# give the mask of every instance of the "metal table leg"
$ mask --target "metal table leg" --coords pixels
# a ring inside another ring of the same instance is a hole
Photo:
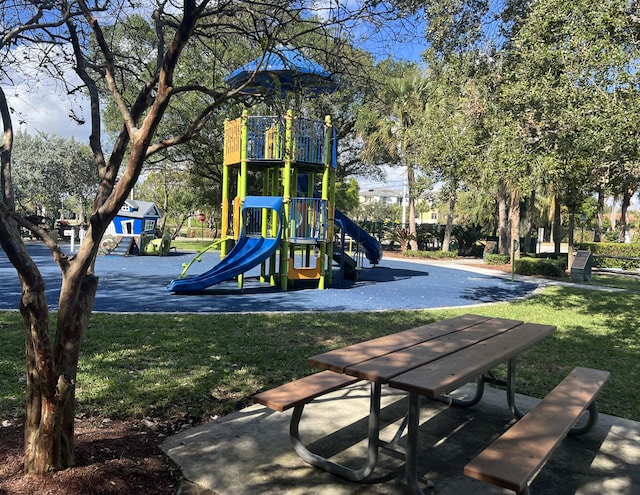
[[[519,419],[523,417],[525,413],[516,406],[515,399],[516,359],[515,357],[509,360],[508,365],[507,392],[507,399],[510,410],[516,419]],[[588,407],[586,413],[588,417],[585,421],[581,421],[571,428],[568,433],[570,435],[579,435],[584,434],[590,431],[596,423],[598,418],[598,408],[595,399]]]
[[[513,416],[517,419],[519,419],[524,416],[525,413],[520,410],[517,406],[515,400],[515,392],[516,370],[516,358],[514,357],[508,361],[508,372],[506,385],[507,389],[507,400],[509,408]]]
[[[304,461],[312,465],[344,479],[351,481],[360,481],[368,477],[373,471],[377,463],[378,455],[378,447],[380,420],[381,385],[377,383],[371,383],[371,389],[370,410],[369,414],[367,459],[364,465],[358,469],[352,469],[331,461],[324,457],[310,451],[303,443],[300,438],[299,429],[300,420],[304,409],[304,405],[296,406],[294,409],[290,425],[290,439],[295,450]]]
[[[421,395],[414,393],[409,393],[409,400],[408,423],[408,431],[406,445],[406,480],[409,490],[412,495],[425,495],[419,484],[417,469],[418,447],[418,436],[420,409],[420,405]]]
[[[468,399],[460,399],[446,395],[441,396],[433,400],[450,405],[461,407],[470,407],[477,404],[482,398],[484,393],[485,387],[485,378],[483,374],[477,378],[476,382],[476,386],[474,396]]]

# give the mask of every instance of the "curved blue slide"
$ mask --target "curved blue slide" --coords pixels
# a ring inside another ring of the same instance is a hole
[[[353,239],[362,245],[365,255],[371,264],[376,265],[380,262],[383,253],[381,243],[344,214],[335,208],[335,219],[341,221],[345,232]],[[308,189],[308,176],[300,174],[298,177],[298,188],[303,195]],[[318,191],[314,191],[314,196],[319,197]]]
[[[277,236],[272,238],[246,236],[243,228],[237,243],[225,258],[213,268],[197,276],[175,279],[168,285],[167,291],[177,293],[191,293],[200,291],[208,287],[231,279],[247,271],[263,262],[276,252],[280,245],[281,239],[281,225],[279,221]],[[243,210],[250,208],[265,208],[272,209],[280,213],[282,206],[282,197],[262,197],[252,196],[245,198]]]
[[[354,240],[362,245],[365,255],[371,264],[376,265],[379,263],[382,257],[382,247],[380,242],[350,219],[343,213],[337,209],[335,209],[335,218],[342,222],[345,232]]]

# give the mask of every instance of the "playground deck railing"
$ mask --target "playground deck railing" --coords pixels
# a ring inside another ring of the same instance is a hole
[[[308,119],[298,118],[293,122],[294,136],[294,161],[322,165],[325,158],[325,136],[326,128],[323,122]]]
[[[294,243],[327,242],[328,205],[326,200],[314,198],[292,198],[290,208],[290,223],[289,240]]]
[[[277,215],[267,214],[267,210],[263,208],[247,208],[243,210],[243,224],[244,234],[249,237],[256,236],[263,236],[268,238],[272,238],[276,236],[278,231],[278,223],[280,220]]]
[[[262,162],[281,161],[285,159],[286,139],[286,119],[278,116],[249,116],[246,121],[246,159],[250,162]],[[325,137],[327,132],[334,132],[323,123],[325,122],[303,118],[296,118],[291,122],[292,136],[291,148],[292,152],[292,158],[295,162],[316,165],[325,165],[327,143]],[[242,134],[242,117],[225,123],[224,158],[224,164],[237,164],[241,162]]]

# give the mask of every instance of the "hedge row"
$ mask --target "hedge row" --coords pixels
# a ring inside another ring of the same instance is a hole
[[[523,257],[515,261],[514,273],[521,275],[538,275],[548,277],[564,277],[567,266],[567,259],[562,259]],[[492,265],[510,264],[510,257],[507,255],[495,254],[485,255],[485,264]]]
[[[567,268],[567,263],[565,259],[534,258],[524,257],[515,261],[515,273],[522,275],[538,275],[548,277],[563,277]]]
[[[510,264],[510,259],[511,261],[510,255],[496,254],[486,254],[484,257],[484,263],[490,265],[497,265]]]
[[[640,268],[640,242],[636,242],[628,244],[615,242],[587,243],[575,243],[575,248],[579,250],[587,250],[594,254],[593,266],[603,268],[614,268],[629,269]],[[623,259],[621,258],[638,258],[636,259]]]
[[[423,251],[419,250],[415,251],[407,250],[402,253],[404,257],[421,258],[435,259],[452,258],[456,258],[458,255],[458,251],[447,251],[449,252],[441,251]]]

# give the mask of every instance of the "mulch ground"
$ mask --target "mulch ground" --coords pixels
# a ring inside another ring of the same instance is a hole
[[[6,422],[0,428],[0,495],[129,495],[133,493],[155,495],[185,494],[190,492],[182,482],[181,470],[162,452],[159,446],[171,429],[153,426],[149,428],[139,421],[115,421],[91,419],[83,419],[76,422],[76,467],[49,474],[43,477],[25,477],[23,470],[23,424]],[[201,495],[207,491],[198,491]]]

